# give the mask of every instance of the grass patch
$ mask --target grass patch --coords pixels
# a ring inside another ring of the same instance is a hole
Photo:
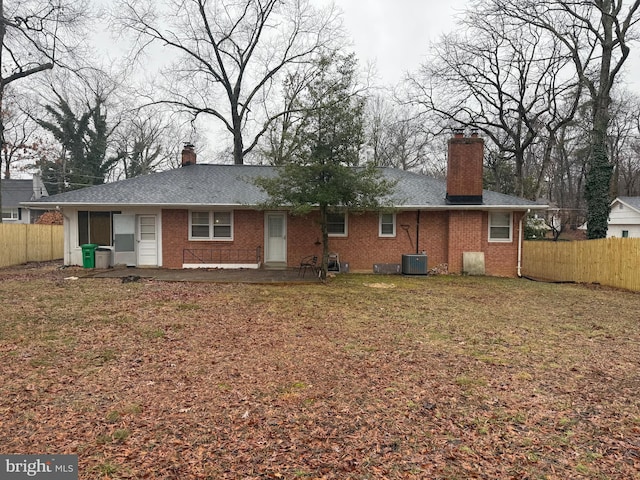
[[[70,272],[0,270],[4,322],[0,322],[0,363],[4,380],[0,404],[4,451],[43,452],[64,444],[81,452],[79,478],[272,478],[382,479],[551,478],[628,479],[638,475],[633,442],[640,426],[637,396],[640,374],[640,329],[637,316],[638,294],[591,286],[543,284],[514,279],[340,275],[324,285],[235,285],[147,282],[127,285],[108,279],[61,280]]]
[[[118,354],[116,350],[112,348],[102,348],[95,351],[87,352],[86,357],[89,364],[95,366],[102,366],[109,362],[113,361],[117,358]]]
[[[102,475],[108,476],[116,474],[119,470],[118,465],[109,461],[101,463],[96,466],[95,471],[96,472]]]

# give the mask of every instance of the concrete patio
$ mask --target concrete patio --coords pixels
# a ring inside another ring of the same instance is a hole
[[[82,278],[123,278],[132,276],[163,281],[186,282],[241,283],[271,284],[276,283],[319,283],[320,279],[309,270],[304,275],[296,268],[272,270],[268,269],[181,269],[147,268],[117,267],[106,269],[85,269]]]

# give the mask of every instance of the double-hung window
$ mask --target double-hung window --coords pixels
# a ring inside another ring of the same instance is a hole
[[[379,218],[379,237],[396,237],[396,215],[393,213],[380,213]]]
[[[489,242],[512,242],[512,212],[489,212]]]
[[[192,211],[190,214],[189,236],[191,240],[233,240],[233,216],[231,211]]]
[[[347,216],[345,212],[332,212],[327,214],[327,229],[329,236],[347,236]]]

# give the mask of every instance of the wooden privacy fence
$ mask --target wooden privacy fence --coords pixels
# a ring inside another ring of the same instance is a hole
[[[566,242],[553,242],[525,241],[523,247],[522,270],[523,276],[543,280],[565,282],[594,283],[636,291],[640,291],[640,238],[609,238],[607,239]]]
[[[33,261],[46,261],[64,258],[64,241],[63,226],[54,225],[15,224],[1,223],[0,228],[0,267],[22,264]]]

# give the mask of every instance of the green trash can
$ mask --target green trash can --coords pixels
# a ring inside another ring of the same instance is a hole
[[[95,268],[95,250],[100,246],[97,244],[85,244],[81,245],[82,249],[83,265],[84,268]]]

